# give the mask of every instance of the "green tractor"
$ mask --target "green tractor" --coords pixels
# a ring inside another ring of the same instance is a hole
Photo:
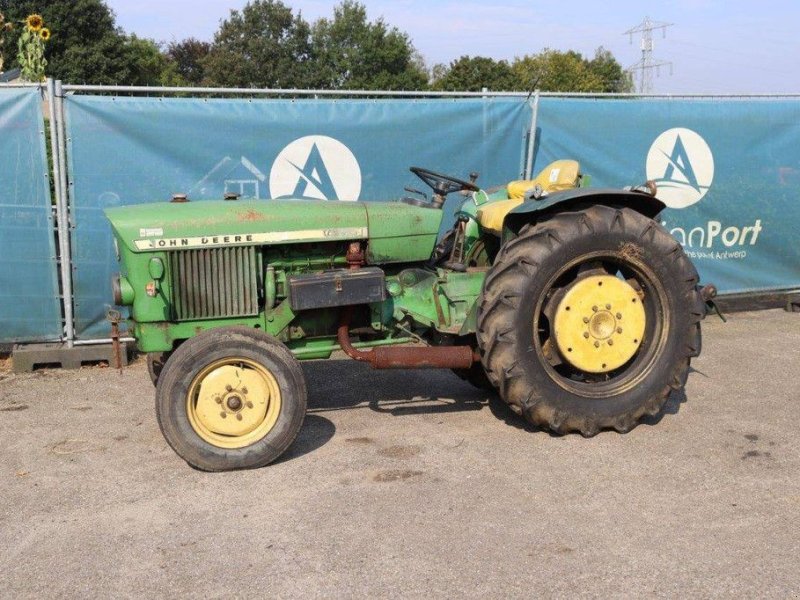
[[[416,167],[410,169],[433,191],[406,190],[413,195],[394,202],[336,202],[301,200],[239,201],[232,194],[223,201],[190,202],[178,195],[172,202],[107,209],[122,272],[112,281],[115,304],[130,307],[129,329],[147,358],[156,393],[156,418],[169,445],[194,468],[211,471],[259,467],[274,461],[292,444],[304,419],[308,393],[299,360],[329,358],[335,350],[378,368],[448,368],[478,387],[495,390],[513,411],[532,424],[559,434],[577,432],[590,437],[605,428],[627,433],[645,415],[657,415],[670,393],[684,386],[691,359],[701,352],[701,328],[711,287],[699,289],[697,272],[677,241],[654,219],[664,207],[651,184],[627,190],[589,189],[576,161],[556,161],[531,180],[487,190],[478,188],[474,172],[468,181]],[[454,227],[439,237],[444,201],[449,194],[461,194]]]

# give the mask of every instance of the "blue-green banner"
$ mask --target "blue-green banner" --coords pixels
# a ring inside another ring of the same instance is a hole
[[[73,235],[74,298],[77,336],[83,338],[106,335],[104,312],[111,300],[108,281],[116,268],[109,227],[101,209],[116,205],[168,201],[173,193],[187,193],[191,201],[222,198],[227,191],[247,198],[309,197],[334,201],[387,200],[405,195],[404,186],[425,187],[407,170],[412,164],[464,178],[472,171],[480,172],[479,183],[495,183],[517,178],[522,174],[531,109],[525,98],[361,100],[273,100],[70,96],[66,99],[72,207],[76,225]]]
[[[669,207],[661,216],[666,227],[682,243],[699,270],[702,280],[718,284],[721,293],[751,292],[800,288],[800,239],[797,233],[800,222],[800,104],[797,100],[721,99],[575,99],[542,97],[539,109],[535,168],[540,168],[556,158],[576,158],[597,187],[618,187],[656,180],[658,195]]]
[[[41,94],[37,88],[0,88],[0,343],[58,340],[61,336],[62,328],[48,169],[45,151],[44,125],[41,107]]]

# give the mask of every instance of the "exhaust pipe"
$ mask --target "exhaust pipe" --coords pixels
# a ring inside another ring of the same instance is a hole
[[[353,306],[343,309],[337,333],[337,340],[343,351],[349,356],[355,360],[369,363],[373,368],[380,369],[407,368],[436,368],[469,369],[477,359],[470,346],[398,347],[386,347],[380,346],[368,351],[359,350],[353,347],[350,341],[349,329],[353,310]]]

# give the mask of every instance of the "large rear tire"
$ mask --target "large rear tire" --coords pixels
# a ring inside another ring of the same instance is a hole
[[[160,375],[156,391],[156,415],[163,435],[174,451],[193,467],[207,471],[221,471],[261,467],[275,461],[293,442],[302,424],[306,410],[307,392],[304,376],[298,361],[282,343],[261,331],[244,327],[228,327],[210,330],[186,341],[169,357]]]
[[[627,433],[645,415],[657,415],[672,390],[680,389],[685,383],[691,358],[699,354],[701,347],[700,322],[705,315],[705,306],[697,288],[698,274],[678,243],[658,223],[630,209],[598,206],[557,214],[545,221],[524,227],[519,236],[504,245],[485,281],[478,310],[478,342],[487,376],[513,410],[533,424],[559,433],[578,432],[590,437],[606,427]]]

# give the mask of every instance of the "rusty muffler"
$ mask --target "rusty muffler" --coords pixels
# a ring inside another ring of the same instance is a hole
[[[354,348],[350,341],[349,330],[353,307],[347,307],[342,312],[337,334],[337,340],[342,349],[347,355],[356,360],[369,363],[373,368],[380,369],[407,368],[438,368],[469,369],[476,360],[473,350],[470,346],[384,347],[377,347],[369,351],[364,351]]]

